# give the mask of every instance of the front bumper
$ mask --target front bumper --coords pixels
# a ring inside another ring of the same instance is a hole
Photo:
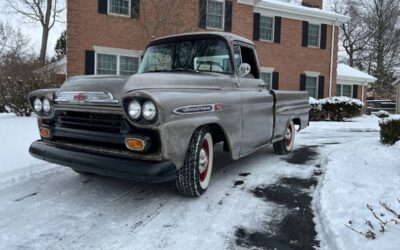
[[[30,154],[36,158],[57,164],[73,168],[74,170],[92,173],[101,175],[127,179],[144,182],[151,182],[155,183],[162,182],[166,182],[175,179],[176,173],[176,167],[172,162],[168,161],[159,162],[135,160],[119,157],[108,156],[69,149],[65,148],[39,140],[32,143],[29,150]]]

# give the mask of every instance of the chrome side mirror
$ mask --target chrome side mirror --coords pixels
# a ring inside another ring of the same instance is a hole
[[[242,63],[239,68],[238,72],[240,77],[244,77],[249,74],[251,70],[251,66],[247,63]]]

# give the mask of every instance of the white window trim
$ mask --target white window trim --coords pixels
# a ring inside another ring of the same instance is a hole
[[[129,3],[128,11],[128,15],[115,13],[111,12],[110,11],[111,6],[110,1],[112,0],[107,0],[107,14],[109,15],[123,17],[129,17],[130,19],[132,12],[131,14],[132,5],[131,7],[132,1],[128,1]]]
[[[338,93],[336,93],[336,96],[343,96],[343,87],[344,85],[349,86],[351,86],[350,90],[351,88],[350,94],[350,98],[353,98],[353,86],[355,85],[349,84],[338,84],[336,85],[341,85],[340,91],[341,90],[339,94],[341,95],[338,95]]]
[[[309,45],[309,33],[307,36],[307,47],[312,48],[316,48],[320,49],[321,45],[321,37],[322,25],[321,23],[317,23],[309,22],[309,26],[310,24],[313,25],[318,25],[319,27],[319,35],[318,44],[317,46]]]
[[[272,89],[273,81],[273,74],[275,70],[275,68],[267,67],[260,67],[260,77],[262,81],[263,79],[261,78],[261,74],[263,73],[267,73],[271,74],[270,82],[269,85],[269,89],[267,90],[271,90]],[[265,85],[268,85],[266,82]]]
[[[260,15],[264,17],[268,17],[272,18],[273,21],[272,26],[272,38],[271,40],[263,39],[258,39],[261,41],[265,42],[274,43],[275,39],[275,16],[265,15]],[[260,25],[260,29],[259,33],[261,30],[261,23]]]
[[[138,58],[138,66],[140,66],[141,60],[141,56],[142,52],[140,51],[123,49],[113,48],[94,46],[93,45],[95,52],[95,75],[98,75],[97,56],[99,54],[103,54],[117,56],[117,66],[116,71],[117,69],[117,75],[120,75],[120,57],[122,56],[129,57]]]
[[[218,28],[212,27],[207,26],[208,7],[208,4],[210,0],[208,0],[206,2],[206,29],[222,31],[226,30],[225,29],[225,0],[211,0],[212,1],[221,2],[223,3],[222,10],[222,28]]]
[[[311,77],[316,78],[316,96],[315,96],[312,98],[318,99],[319,85],[319,80],[320,72],[305,71],[306,79],[305,85],[306,83],[307,85],[307,77]],[[306,90],[307,92],[307,88],[306,86]]]

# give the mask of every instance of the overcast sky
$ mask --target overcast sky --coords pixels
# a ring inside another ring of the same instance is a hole
[[[40,24],[33,24],[26,19],[23,19],[21,15],[12,15],[8,14],[4,11],[6,6],[6,0],[0,0],[0,21],[4,23],[8,23],[13,26],[14,30],[19,28],[22,31],[23,35],[29,39],[32,47],[35,51],[35,53],[39,54],[40,50],[42,30]],[[57,23],[50,32],[49,36],[48,51],[47,56],[52,56],[54,53],[54,47],[57,40],[60,36],[62,32],[66,29],[66,23]],[[63,19],[66,20],[66,18]]]

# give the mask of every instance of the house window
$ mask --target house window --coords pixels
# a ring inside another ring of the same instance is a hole
[[[117,55],[97,53],[96,56],[96,74],[101,75],[132,75],[138,71],[139,63],[139,58],[137,57],[131,56]]]
[[[318,77],[306,76],[306,90],[309,94],[309,96],[310,96],[317,99],[318,98],[317,91],[317,87]]]
[[[260,40],[273,41],[274,25],[274,19],[273,17],[261,16],[260,19]]]
[[[207,11],[206,24],[207,28],[215,29],[219,29],[223,30],[224,26],[224,1],[218,0],[208,0],[207,3]]]
[[[336,94],[337,96],[341,96],[352,97],[352,85],[347,85],[337,84],[336,90],[337,90]]]
[[[266,86],[267,89],[270,90],[272,85],[272,76],[273,76],[272,72],[261,72],[261,79],[265,82]]]
[[[109,12],[109,14],[121,15],[126,16],[130,16],[131,4],[131,0],[108,0]]]
[[[320,36],[321,26],[319,25],[313,24],[309,24],[308,27],[308,46],[313,47],[319,47],[320,45]]]

